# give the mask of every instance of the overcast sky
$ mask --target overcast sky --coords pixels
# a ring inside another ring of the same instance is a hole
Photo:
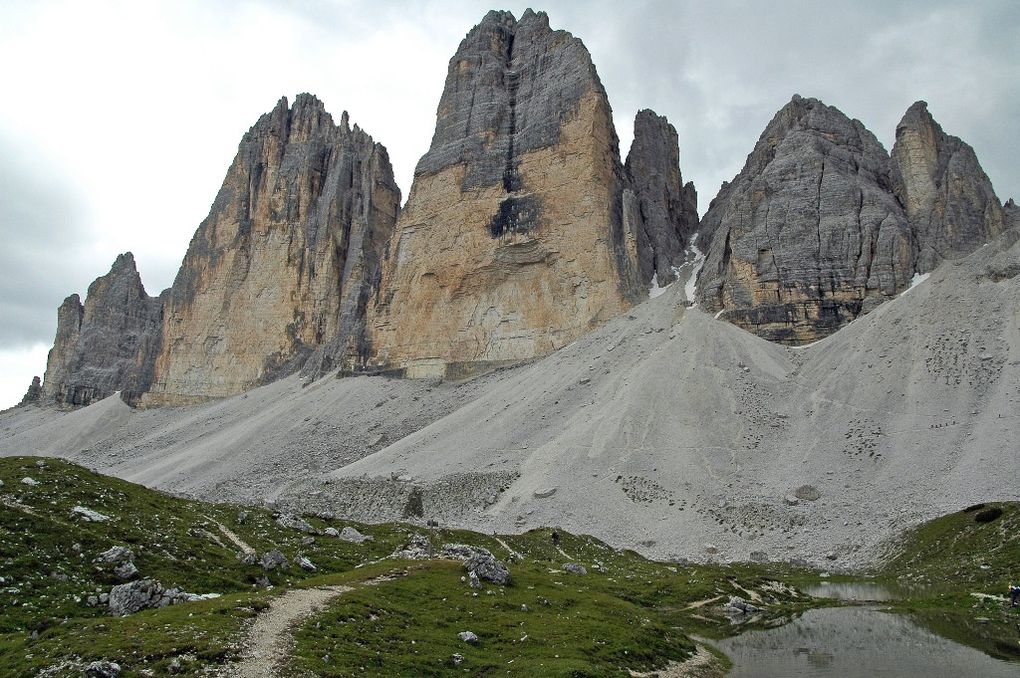
[[[405,198],[415,163],[429,146],[448,61],[466,32],[493,6],[483,2],[348,0],[232,2],[208,0],[153,2],[2,0],[0,14],[0,409],[18,402],[33,375],[42,375],[61,300],[106,272],[119,252],[134,251],[147,290],[154,295],[170,284],[196,226],[206,214],[244,132],[283,95],[314,92],[338,120],[342,110],[388,148]],[[1020,193],[1020,1],[786,2],[551,0],[534,8],[548,11],[552,27],[569,30],[586,43],[609,95],[624,154],[630,143],[634,113],[645,106],[667,116],[679,131],[682,175],[698,185],[702,213],[722,182],[735,176],[767,122],[794,93],[817,97],[859,119],[890,149],[897,121],[912,102],[923,98],[942,127],[973,145],[1001,200]],[[528,3],[504,2],[519,17]]]

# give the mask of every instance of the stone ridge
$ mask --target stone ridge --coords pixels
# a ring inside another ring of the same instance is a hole
[[[918,101],[908,109],[896,129],[896,141],[891,154],[891,174],[894,192],[904,206],[918,249],[915,269],[920,273],[929,272],[945,259],[957,259],[999,235],[1006,227],[1006,217],[989,180],[982,169],[972,148],[957,137],[947,135],[929,113],[926,102]]]
[[[152,388],[142,404],[175,404],[234,394],[299,369],[313,356],[313,372],[327,371],[353,353],[368,351],[364,329],[364,308],[379,282],[379,261],[395,222],[400,199],[386,150],[358,127],[350,128],[346,112],[337,126],[318,98],[300,93],[291,108],[283,97],[271,113],[263,115],[244,137],[209,214],[197,230],[167,298],[162,349],[156,361]]]
[[[676,130],[665,117],[646,109],[638,112],[634,124],[634,137],[625,165],[628,186],[636,196],[641,225],[638,235],[638,251],[641,280],[646,287],[655,279],[661,288],[676,280],[675,269],[684,263],[687,245],[698,226],[697,195],[693,182],[684,183],[681,177],[678,137]]]
[[[58,324],[54,346],[49,353],[43,386],[42,399],[59,405],[84,406],[120,391],[128,401],[148,389],[151,382],[153,362],[161,341],[162,299],[148,296],[143,286],[132,253],[128,252],[117,257],[109,273],[97,279],[90,285],[84,306],[77,295],[68,296],[58,311]]]
[[[814,99],[795,96],[769,123],[740,173],[720,190],[701,223],[701,232],[708,245],[697,296],[709,311],[724,311],[724,318],[768,339],[785,343],[806,343],[828,335],[903,288],[913,276],[913,240],[902,209],[891,191],[889,156],[875,137],[859,122]]]
[[[450,63],[431,148],[420,161],[388,255],[379,299],[371,309],[373,356],[364,368],[415,376],[458,376],[495,366],[525,360],[554,351],[639,301],[644,295],[637,264],[638,220],[633,192],[627,188],[608,99],[583,42],[567,33],[550,29],[546,15],[527,11],[518,21],[508,12],[490,12],[465,38]]]

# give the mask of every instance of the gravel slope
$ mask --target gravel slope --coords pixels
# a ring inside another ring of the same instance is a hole
[[[686,309],[680,284],[544,360],[467,382],[440,384],[371,378],[323,379],[305,388],[293,377],[235,397],[190,408],[132,411],[115,398],[69,414],[20,407],[0,415],[0,454],[62,454],[134,481],[209,498],[277,502],[378,520],[418,515],[481,530],[518,531],[545,524],[588,533],[656,557],[697,559],[803,559],[839,568],[873,560],[885,540],[906,526],[977,501],[1020,498],[1017,435],[1020,431],[1020,248],[1011,232],[961,262],[944,265],[913,289],[816,344],[796,349],[773,345],[696,309]]]

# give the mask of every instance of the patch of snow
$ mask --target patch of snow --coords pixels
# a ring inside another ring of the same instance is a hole
[[[657,273],[653,275],[652,285],[649,289],[648,294],[649,298],[653,299],[659,296],[665,292],[669,285],[663,287],[659,287],[657,277]]]
[[[693,267],[691,273],[686,282],[684,289],[687,300],[696,305],[695,298],[697,277],[705,261],[705,254],[697,247],[696,243],[699,234],[695,233],[691,238],[689,244],[689,250],[693,253],[694,257]]]
[[[931,272],[922,274],[915,273],[911,280],[910,286],[902,292],[899,296],[903,296],[929,278]]]

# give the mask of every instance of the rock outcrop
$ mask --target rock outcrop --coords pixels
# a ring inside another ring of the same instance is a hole
[[[767,339],[788,343],[810,342],[829,334],[904,287],[914,274],[914,245],[904,212],[891,191],[889,156],[875,137],[859,122],[816,100],[795,96],[769,124],[735,180],[724,185],[702,221],[701,232],[709,244],[699,282],[698,298],[709,311],[723,311],[726,319]]]
[[[233,394],[300,369],[311,356],[317,374],[368,351],[364,329],[364,309],[379,283],[379,264],[395,222],[400,200],[386,149],[357,127],[350,129],[346,112],[337,126],[316,97],[301,93],[290,108],[285,97],[245,135],[207,218],[199,226],[168,296],[162,331],[164,338],[150,393],[142,400],[146,405],[183,403]]]
[[[58,324],[54,345],[49,354],[43,385],[43,398],[63,405],[84,406],[120,391],[128,400],[147,390],[151,382],[153,362],[161,342],[162,298],[146,295],[131,252],[118,256],[109,273],[97,279],[90,285],[84,306],[77,295],[68,296],[58,310]]]
[[[38,404],[42,398],[42,386],[40,377],[35,376],[19,404],[19,406]]]
[[[649,110],[642,110],[637,114],[634,125],[634,139],[624,167],[629,185],[637,199],[641,227],[638,231],[638,251],[641,280],[645,286],[651,285],[654,277],[659,287],[663,287],[677,279],[675,269],[685,262],[687,244],[698,228],[697,195],[693,182],[683,183],[680,168],[678,137],[675,129],[666,119]]]
[[[863,124],[816,100],[797,96],[772,119],[737,178],[723,187],[702,221],[701,232],[710,245],[699,282],[698,297],[710,311],[722,311],[724,318],[769,340],[797,344],[822,338],[905,288],[915,274],[928,272],[945,259],[959,259],[1000,234],[1009,225],[1009,207],[1001,206],[972,149],[958,138],[946,135],[928,112],[925,102],[914,103],[899,124],[891,157]]]
[[[412,376],[456,376],[549,353],[622,311],[644,296],[637,268],[637,199],[626,187],[607,97],[583,42],[568,33],[550,29],[546,15],[527,10],[518,22],[509,12],[490,12],[465,38],[450,63],[431,147],[417,165],[413,184],[388,253],[381,294],[372,312],[374,358],[366,366]]]
[[[1020,206],[1017,206],[1013,198],[1011,198],[1003,205],[1003,209],[1006,221],[1007,228],[1014,229],[1020,228]]]
[[[891,154],[891,174],[894,192],[904,207],[918,249],[915,268],[918,273],[925,273],[935,268],[941,261],[958,259],[999,235],[1007,225],[1004,211],[972,148],[957,137],[947,135],[932,117],[924,101],[918,101],[909,108],[896,128],[896,141]]]

